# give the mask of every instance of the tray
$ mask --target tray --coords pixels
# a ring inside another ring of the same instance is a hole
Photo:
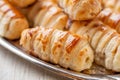
[[[26,53],[23,49],[22,50],[18,44],[18,41],[10,41],[5,39],[1,37],[0,38],[0,45],[11,51],[15,54],[24,59],[36,65],[38,65],[38,66],[46,69],[60,75],[73,79],[77,79],[90,80],[120,80],[120,74],[112,75],[97,74],[95,75],[96,74],[89,75],[91,74],[87,74],[76,72],[62,68],[57,65],[52,64],[41,60],[37,58],[27,54]]]

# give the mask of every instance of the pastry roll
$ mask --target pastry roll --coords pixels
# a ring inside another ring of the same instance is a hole
[[[30,24],[33,26],[39,26],[49,28],[55,28],[63,30],[65,27],[67,23],[68,19],[67,13],[66,15],[61,8],[56,4],[54,0],[42,0],[44,1],[40,0],[42,1],[37,1],[32,7],[28,8],[26,9],[28,10],[23,10],[23,12],[27,12],[26,11],[28,12],[26,15],[29,21],[29,25]]]
[[[22,36],[20,40],[20,45],[25,49],[41,59],[55,64],[59,64],[61,66],[65,68],[70,68],[71,70],[80,71],[90,68],[93,62],[94,57],[92,48],[90,46],[88,43],[87,39],[81,36],[75,35],[77,34],[72,34],[72,33],[50,28],[49,29],[37,27],[32,29],[27,29],[23,31]]]
[[[119,60],[120,58],[120,52],[119,54],[120,46],[119,48],[120,44],[119,46],[120,42],[120,36],[115,30],[104,24],[100,21],[96,21],[98,20],[94,21],[93,21],[88,24],[89,25],[80,26],[80,28],[76,29],[76,34],[82,35],[86,37],[87,38],[88,38],[90,44],[95,52],[95,63],[99,64],[97,65],[101,65],[103,66],[107,69],[112,70],[118,72],[120,72],[120,65],[116,65],[119,64],[120,64]],[[77,22],[73,24],[78,24],[78,22]],[[76,26],[72,26],[72,27],[76,27],[77,25]],[[71,30],[72,32],[72,29]]]
[[[102,11],[100,13],[100,14],[96,17],[104,23],[108,25],[112,28],[117,30],[118,33],[120,33],[120,14],[116,12],[113,12],[111,9],[107,8]]]
[[[11,3],[19,7],[26,7],[30,5],[36,1],[37,0],[9,0]]]
[[[37,15],[39,11],[44,8],[47,8],[53,5],[58,5],[54,2],[56,1],[50,0],[40,0],[39,2],[39,0],[35,2],[35,4],[28,8],[29,12],[28,14],[26,11],[28,19],[33,23],[35,19],[36,13]]]
[[[64,29],[66,25],[68,20],[68,16],[63,12],[61,8],[60,8],[56,5],[54,5],[46,8],[42,8],[38,13],[35,18],[34,23],[35,26],[39,26],[49,28],[54,28],[62,30]]]
[[[102,8],[101,4],[102,4],[101,0],[57,0],[59,5],[60,5],[60,8],[61,6],[64,10],[69,16],[72,20],[87,20],[95,18],[96,15],[100,12]]]
[[[19,14],[19,10],[18,12],[7,0],[0,0],[0,35],[8,39],[14,40],[12,39],[18,39],[20,37],[21,33],[24,29],[28,28],[28,23],[24,16],[20,13]]]

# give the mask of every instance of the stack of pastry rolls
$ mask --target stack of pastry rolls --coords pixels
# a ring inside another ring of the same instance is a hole
[[[80,22],[74,22],[71,27],[70,30],[72,32],[76,33],[80,35],[84,35],[87,39],[88,37],[89,42],[93,49],[95,53],[94,52],[95,56],[95,63],[97,63],[99,65],[103,66],[107,69],[112,70],[118,72],[120,72],[120,67],[119,63],[120,55],[119,50],[120,36],[119,32],[118,34],[117,31],[111,28],[100,21],[99,20],[96,20],[92,21],[88,24],[83,23],[82,27]]]
[[[24,30],[21,35],[20,44],[25,50],[29,51],[29,53],[41,59],[52,63],[57,64],[65,68],[68,68],[75,71],[82,71],[88,69],[90,69],[93,63],[94,59],[94,52],[91,46],[90,46],[88,38],[87,38],[83,36],[74,34],[69,31],[65,31],[66,26],[71,26],[70,21],[77,20],[89,20],[95,18],[95,16],[97,16],[101,10],[102,9],[100,0],[86,0],[82,1],[78,0],[76,2],[73,0],[67,1],[69,0],[64,0],[63,3],[59,0],[45,0],[43,1],[38,1],[40,2],[39,9],[36,11],[35,12],[36,15],[32,16],[28,16],[28,18],[33,20],[33,24],[36,26],[41,26],[36,28],[28,29]],[[39,5],[37,5],[35,5],[31,8],[30,13],[34,13],[35,7]],[[86,10],[83,10],[83,8],[86,8]],[[95,8],[93,7],[98,6]],[[72,4],[72,5],[69,4],[73,3]]]
[[[97,65],[103,66],[107,69],[117,72],[120,72],[120,67],[119,62],[120,56],[119,52],[120,48],[119,46],[120,38],[120,34],[117,32],[120,32],[119,25],[120,27],[119,5],[120,0],[113,0],[109,1],[105,0],[55,0],[37,0],[39,1],[31,0],[26,0],[26,3],[21,5],[22,0],[14,1],[16,0],[1,0],[0,3],[0,25],[1,32],[0,30],[0,35],[8,39],[14,40],[19,38],[21,33],[20,44],[27,52],[28,50],[29,54],[31,54],[45,61],[50,62],[75,71],[82,71],[88,69],[90,69],[94,61]],[[17,5],[17,7],[22,8],[26,7],[33,4],[33,6],[30,6],[28,14],[26,19],[23,14],[19,13],[21,12],[15,8],[14,5]],[[30,20],[35,28],[29,28],[27,19]],[[71,28],[67,31],[65,31],[66,26],[67,27]],[[111,6],[116,4],[117,2],[117,6]],[[102,3],[104,8],[103,10],[102,8]]]
[[[73,24],[71,26],[70,31],[74,33],[76,33],[82,35],[83,35],[89,39],[89,42],[93,49],[95,53],[95,63],[99,65],[103,66],[107,69],[117,72],[120,72],[120,65],[119,61],[120,57],[119,58],[120,53],[119,48],[120,36],[119,32],[120,33],[120,4],[119,6],[120,0],[103,0],[103,3],[104,7],[102,11],[98,14],[94,20],[88,22],[84,21],[77,21],[73,22]]]
[[[62,29],[66,26],[69,26],[66,24],[68,24],[71,19],[71,21],[74,20],[88,20],[93,19],[98,15],[102,8],[101,4],[101,0],[86,0],[82,1],[78,0],[77,1],[71,0],[67,0],[63,1],[59,0],[46,0],[42,1],[43,0],[39,1],[31,8],[29,13],[30,13],[28,17],[35,27],[36,26],[42,26],[47,27],[49,24],[49,27],[53,26],[52,27],[57,25],[60,29]],[[73,9],[76,8],[78,9]],[[43,20],[44,18],[44,22]]]

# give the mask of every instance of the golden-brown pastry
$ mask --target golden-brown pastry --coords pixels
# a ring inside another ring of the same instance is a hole
[[[113,29],[104,24],[100,21],[96,21],[98,20],[94,21],[93,21],[86,26],[87,25],[81,26],[80,26],[75,32],[80,35],[83,35],[88,38],[89,42],[90,43],[92,47],[95,52],[95,62],[98,64],[103,66],[108,69],[118,72],[120,72],[120,65],[116,65],[119,64],[120,64],[120,57],[119,48],[120,44],[119,46],[120,42],[120,34],[119,34]],[[79,22],[75,22],[72,24],[76,25],[71,27],[75,27],[77,28],[77,25],[74,24],[78,24],[79,27]],[[69,29],[72,31],[75,31],[71,29],[75,29],[73,28]]]
[[[102,22],[108,25],[112,28],[117,30],[118,33],[120,33],[120,13],[115,12],[114,13],[111,9],[107,8],[102,11],[100,13],[97,17],[97,19],[101,20]]]
[[[26,7],[30,5],[36,1],[38,0],[9,0],[11,3],[19,7]]]
[[[72,20],[86,20],[95,18],[97,14],[101,11],[102,7],[101,4],[102,4],[101,0],[57,0],[59,5],[60,5],[69,16]]]
[[[18,12],[7,0],[0,0],[0,35],[8,39],[14,40],[12,39],[18,39],[19,38],[21,33],[24,29],[28,28],[28,23],[24,16],[20,13],[19,14],[19,10]]]
[[[32,54],[39,57],[40,59],[51,62],[55,64],[59,64],[61,66],[65,68],[69,68],[76,71],[81,71],[90,68],[93,62],[94,57],[92,48],[90,46],[88,43],[87,39],[81,36],[76,35],[69,32],[67,32],[55,29],[49,28],[49,29],[37,27],[32,29],[27,29],[23,31],[22,36],[20,40],[20,44],[21,46]]]

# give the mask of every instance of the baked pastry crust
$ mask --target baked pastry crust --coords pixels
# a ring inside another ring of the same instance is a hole
[[[61,66],[65,68],[69,68],[76,71],[81,71],[90,68],[93,62],[94,57],[92,48],[90,46],[88,43],[87,39],[81,36],[76,35],[69,32],[67,32],[55,29],[48,29],[37,27],[32,29],[27,29],[23,31],[22,36],[20,40],[20,44],[21,46],[32,54],[39,57],[40,59],[51,62],[55,64],[59,64]]]
[[[18,39],[20,37],[21,33],[24,29],[28,28],[28,23],[25,17],[18,11],[6,0],[0,0],[0,35],[8,39],[14,40],[12,39]]]
[[[27,17],[29,21],[29,25],[30,23],[32,27],[39,26],[49,28],[55,28],[63,30],[67,24],[68,19],[68,15],[63,12],[63,11],[57,4],[54,0],[42,0],[44,1],[40,0],[42,1],[37,1],[35,4],[30,7],[25,9],[24,11],[24,9],[20,10],[24,13],[25,11],[25,14]]]

